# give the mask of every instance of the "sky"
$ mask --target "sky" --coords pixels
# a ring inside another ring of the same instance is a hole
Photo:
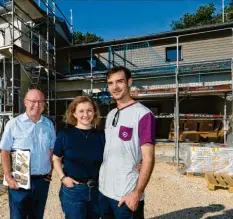
[[[105,39],[103,40],[121,39],[146,35],[169,31],[171,30],[171,24],[172,20],[177,20],[182,17],[185,13],[193,13],[202,5],[206,5],[211,2],[214,2],[217,10],[220,13],[222,5],[222,0],[143,0],[69,0],[56,0],[56,2],[69,21],[70,21],[70,9],[72,9],[73,15],[73,21],[74,31],[79,31],[83,33],[91,32]],[[226,5],[231,0],[224,0]]]

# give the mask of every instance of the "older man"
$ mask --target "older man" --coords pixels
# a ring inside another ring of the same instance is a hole
[[[55,139],[55,130],[51,121],[45,117],[41,115],[45,107],[45,98],[42,92],[36,89],[28,91],[24,100],[24,104],[26,108],[26,112],[10,120],[7,124],[0,143],[0,147],[2,150],[2,165],[6,180],[9,186],[9,196],[10,218],[13,219],[42,219],[47,198],[50,180],[51,178],[51,157]],[[30,165],[31,173],[31,188],[27,190],[20,188],[11,174],[11,160],[10,155],[11,151],[17,149],[28,149],[31,153],[31,161]]]

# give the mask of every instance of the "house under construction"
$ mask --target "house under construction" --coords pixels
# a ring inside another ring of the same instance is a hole
[[[226,143],[227,129],[232,113],[232,82],[233,22],[192,28],[181,30],[148,35],[139,37],[77,45],[72,45],[70,31],[73,27],[58,7],[54,0],[40,0],[38,4],[32,0],[15,0],[7,2],[0,1],[0,12],[1,16],[0,27],[0,115],[2,119],[2,131],[6,121],[10,118],[23,111],[22,97],[29,88],[40,88],[46,93],[47,107],[46,114],[56,122],[57,130],[63,127],[62,117],[68,104],[77,95],[92,95],[100,105],[103,126],[107,114],[114,104],[107,90],[105,74],[108,69],[114,66],[122,65],[132,70],[134,82],[130,92],[135,98],[150,108],[157,119],[157,138],[163,141],[175,141],[177,147],[182,142],[222,142]]]
[[[0,96],[0,103],[1,133],[5,124],[10,118],[15,116],[24,111],[23,98],[28,89],[33,88],[38,88],[43,90],[46,95],[47,104],[46,113],[50,117],[55,119],[56,111],[56,93],[54,88],[53,92],[50,88],[52,82],[56,86],[56,48],[59,47],[71,45],[70,24],[56,4],[54,0],[41,0],[38,4],[32,0],[19,0],[7,1],[1,0],[0,3]]]
[[[133,86],[131,88],[131,94],[139,101],[150,108],[154,113],[158,123],[157,138],[163,140],[169,139],[177,144],[180,142],[226,142],[227,126],[232,113],[232,33],[233,23],[229,22],[216,25],[212,25],[192,28],[176,31],[155,34],[134,38],[95,43],[84,45],[75,45],[57,49],[57,59],[64,54],[68,55],[67,62],[59,62],[61,66],[57,66],[57,71],[62,72],[64,77],[58,77],[56,85],[58,113],[57,118],[58,124],[67,104],[75,95],[92,94],[96,99],[100,105],[104,125],[104,118],[108,112],[114,105],[110,99],[107,89],[105,74],[110,67],[120,65],[127,67],[132,71],[134,80]]]

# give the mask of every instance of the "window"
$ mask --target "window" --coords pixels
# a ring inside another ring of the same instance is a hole
[[[166,50],[166,61],[168,62],[172,62],[177,61],[177,47],[175,46],[173,47],[167,47]],[[182,60],[181,55],[181,46],[179,46],[179,53],[178,51],[179,57],[179,61],[180,61]]]

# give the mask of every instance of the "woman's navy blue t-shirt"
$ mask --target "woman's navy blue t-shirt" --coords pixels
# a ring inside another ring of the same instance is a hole
[[[58,135],[55,144],[54,150],[54,154],[58,157],[63,157],[64,166],[63,170],[65,175],[71,177],[76,180],[85,180],[89,179],[98,180],[99,172],[100,167],[103,160],[103,156],[104,148],[105,141],[104,132],[101,132],[94,129],[88,130],[79,129],[75,127],[71,128],[68,128],[61,131]]]

